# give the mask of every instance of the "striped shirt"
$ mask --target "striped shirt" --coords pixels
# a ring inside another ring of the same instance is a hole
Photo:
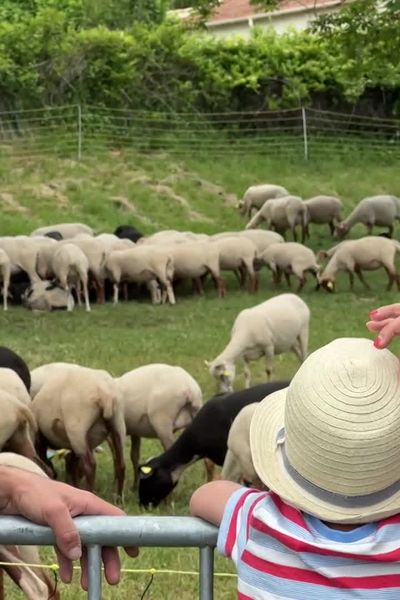
[[[286,504],[275,494],[242,488],[231,494],[225,509],[218,536],[218,550],[235,562],[238,575],[238,599],[243,600],[344,600],[352,599],[373,600],[400,600],[400,514],[377,522],[363,525],[349,531],[341,531],[332,529],[319,520],[304,513]]]

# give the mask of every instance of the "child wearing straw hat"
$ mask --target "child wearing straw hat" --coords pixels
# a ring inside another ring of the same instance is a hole
[[[235,562],[238,574],[238,598],[242,600],[334,600],[339,599],[392,600],[400,598],[400,362],[389,350],[379,349],[366,339],[342,337],[309,355],[285,390],[278,391],[261,402],[256,409],[250,428],[250,444],[255,470],[269,491],[263,492],[225,481],[215,481],[201,487],[192,495],[191,512],[219,526],[218,549]]]

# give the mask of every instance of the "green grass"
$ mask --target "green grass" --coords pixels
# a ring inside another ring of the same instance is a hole
[[[124,152],[85,157],[81,164],[70,160],[50,159],[0,162],[1,193],[1,234],[26,233],[40,225],[57,221],[78,220],[91,224],[99,231],[112,231],[117,224],[130,222],[147,232],[171,228],[211,232],[243,227],[243,220],[232,205],[216,194],[198,183],[199,177],[220,186],[228,193],[240,195],[249,184],[266,181],[276,182],[305,197],[319,193],[338,194],[346,203],[346,212],[363,196],[386,192],[400,194],[400,174],[397,164],[377,164],[373,157],[362,162],[352,155],[346,163],[334,160],[319,163],[287,162],[251,156],[216,160],[202,156],[177,160],[165,155],[140,155]],[[268,271],[263,271],[261,288],[257,296],[239,292],[234,278],[227,277],[228,295],[223,301],[219,300],[214,289],[209,287],[204,299],[180,294],[176,306],[152,306],[147,302],[93,307],[91,315],[77,309],[71,314],[61,313],[34,315],[22,308],[11,307],[7,314],[0,313],[1,344],[9,345],[22,354],[32,368],[49,361],[72,361],[94,367],[107,368],[114,376],[149,362],[166,362],[183,366],[200,382],[205,400],[216,391],[204,363],[221,351],[228,339],[233,320],[239,311],[274,295]],[[383,272],[367,274],[373,290],[365,292],[357,282],[355,293],[349,293],[347,278],[338,277],[337,294],[316,293],[310,281],[302,295],[312,312],[310,351],[339,336],[368,336],[364,323],[371,308],[398,300],[398,292],[385,292],[386,279]],[[190,570],[197,568],[197,550],[143,549],[138,560],[123,559],[126,568],[163,568]],[[197,577],[157,574],[146,598],[175,600],[177,593],[184,600],[195,598],[197,594]],[[189,498],[193,490],[205,480],[203,465],[198,463],[186,471],[173,494],[155,513],[160,514],[187,514]],[[119,588],[105,587],[104,599],[139,598],[149,579],[149,575],[125,574]],[[106,499],[113,498],[109,483],[111,467],[108,453],[98,455],[97,492]],[[298,365],[294,356],[286,355],[275,360],[275,376],[281,378],[293,375]],[[131,492],[132,472],[128,461],[128,478],[123,506],[129,514],[140,514],[136,496]],[[223,600],[235,598],[235,579],[216,579],[216,598]],[[311,244],[315,249],[332,245],[325,229],[313,229]],[[152,186],[166,180],[173,192],[186,200],[187,205],[162,193]],[[161,451],[157,441],[144,441],[141,455],[144,459]],[[62,597],[67,600],[84,596],[77,585],[62,586]],[[252,367],[254,383],[264,380],[263,364],[261,360]],[[219,556],[215,564],[218,571],[233,571],[232,565]],[[124,198],[135,206],[132,212],[115,204],[114,197]],[[11,584],[7,587],[13,600],[22,597]],[[239,367],[236,388],[243,387],[243,378]],[[354,237],[363,235],[362,227],[351,232]],[[53,563],[51,551],[45,551],[45,559]]]

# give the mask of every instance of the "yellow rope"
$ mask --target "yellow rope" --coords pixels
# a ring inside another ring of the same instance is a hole
[[[167,569],[158,569],[154,568],[142,569],[137,569],[121,568],[121,573],[150,574],[152,575],[159,574],[193,575],[199,576],[199,571],[191,571]],[[3,561],[5,562],[0,562],[0,567],[5,566],[12,566],[27,567],[41,569],[48,569],[55,572],[59,571],[59,565],[55,563],[51,564],[40,564]],[[236,577],[236,573],[216,572],[213,576],[220,577]],[[81,566],[74,566],[73,570],[81,570]]]

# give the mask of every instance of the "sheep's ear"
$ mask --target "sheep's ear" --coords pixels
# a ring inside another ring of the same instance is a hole
[[[328,252],[324,250],[320,250],[317,254],[317,260],[322,260],[328,257]]]
[[[326,283],[326,288],[331,292],[335,291],[334,290],[334,284],[331,280]]]
[[[204,363],[206,367],[210,367],[210,363],[211,364],[208,360],[204,360]]]
[[[144,464],[139,466],[139,473],[142,478],[146,478],[151,476],[152,475],[154,471],[152,467],[149,465]]]

